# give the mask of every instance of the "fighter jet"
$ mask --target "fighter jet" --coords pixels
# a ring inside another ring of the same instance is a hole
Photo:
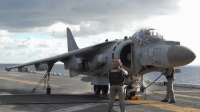
[[[126,91],[128,97],[134,96],[136,92],[134,89],[137,84],[139,80],[141,80],[144,74],[154,71],[160,71],[165,68],[181,66],[186,65],[192,62],[196,57],[194,52],[188,48],[182,45],[177,41],[168,41],[164,39],[163,35],[159,33],[159,31],[153,28],[142,28],[136,31],[133,35],[129,37],[125,36],[124,38],[110,41],[106,40],[105,42],[87,47],[79,49],[69,28],[67,28],[67,36],[68,52],[66,53],[47,58],[34,61],[10,67],[4,69],[9,72],[12,69],[18,68],[18,71],[21,72],[26,68],[24,66],[35,65],[36,71],[46,70],[45,78],[47,78],[47,84],[46,93],[49,94],[51,93],[51,88],[49,83],[50,75],[51,70],[55,63],[59,61],[64,63],[64,68],[69,69],[69,73],[70,77],[72,77],[80,75],[85,76],[80,80],[85,81],[90,81],[92,86],[94,84],[94,93],[97,94],[104,93],[102,94],[107,94],[109,89],[108,71],[113,67],[113,63],[115,59],[120,59],[122,63],[122,68],[128,71],[128,75],[125,79]]]

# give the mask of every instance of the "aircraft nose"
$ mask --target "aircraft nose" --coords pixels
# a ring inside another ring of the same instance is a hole
[[[171,46],[168,51],[167,56],[170,63],[174,66],[180,66],[188,64],[193,61],[196,57],[195,53],[191,50],[188,48],[184,46],[178,45],[174,45],[176,46]]]

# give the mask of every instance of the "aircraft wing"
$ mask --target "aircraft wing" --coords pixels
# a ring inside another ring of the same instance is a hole
[[[27,63],[17,65],[6,68],[6,71],[10,71],[10,69],[18,68],[26,66],[39,64],[44,63],[48,64],[51,63],[55,63],[59,61],[63,62],[63,61],[72,56],[79,57],[83,57],[88,56],[95,53],[95,52],[99,51],[102,47],[103,46],[110,44],[115,43],[115,41],[108,41],[110,42],[106,42],[95,45],[80,49],[75,50],[65,53],[51,57],[38,60],[29,62]]]

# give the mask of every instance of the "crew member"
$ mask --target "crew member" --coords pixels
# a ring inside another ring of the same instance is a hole
[[[113,108],[113,104],[115,99],[116,94],[118,93],[119,97],[120,106],[121,112],[125,112],[125,106],[124,97],[123,90],[124,76],[125,76],[129,73],[121,67],[122,65],[121,61],[120,59],[116,59],[113,64],[114,66],[114,68],[110,69],[109,72],[109,77],[110,87],[111,85],[110,90],[110,94],[108,108],[108,112],[111,112]]]
[[[175,67],[170,67],[172,68],[167,68],[166,71],[162,72],[162,74],[166,76],[167,82],[167,89],[166,96],[164,100],[161,101],[164,102],[168,102],[170,98],[170,102],[168,103],[175,103],[175,97],[173,88],[173,84],[175,77],[174,79]]]

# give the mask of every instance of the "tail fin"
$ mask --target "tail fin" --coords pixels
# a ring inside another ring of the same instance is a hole
[[[79,49],[75,41],[70,29],[68,27],[67,29],[67,36],[68,48],[68,52]]]

